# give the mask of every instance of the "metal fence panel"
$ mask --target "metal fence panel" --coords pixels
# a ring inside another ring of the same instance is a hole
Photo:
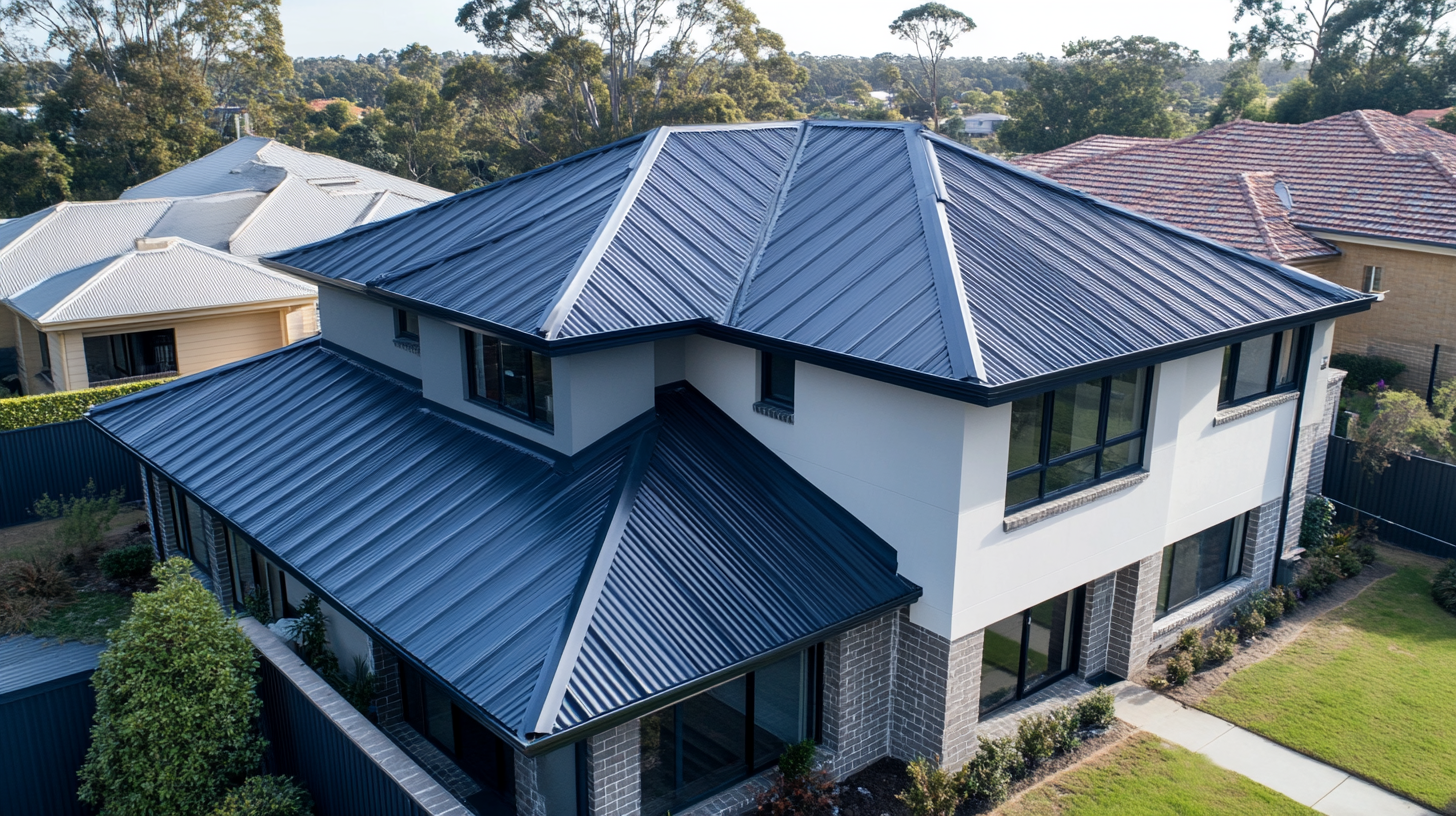
[[[138,464],[126,451],[84,419],[0,432],[0,528],[37,520],[30,510],[36,499],[45,493],[53,497],[81,494],[88,481],[94,481],[99,494],[122,488],[126,500],[137,500],[143,496]]]
[[[1394,459],[1381,475],[1371,478],[1354,459],[1356,448],[1351,440],[1330,436],[1324,484],[1324,494],[1336,504],[1338,522],[1349,523],[1359,514],[1376,520],[1381,538],[1392,544],[1442,558],[1456,558],[1456,466],[1424,458]]]
[[[90,730],[96,705],[94,691],[90,684],[90,671],[54,684],[47,684],[41,691],[0,704],[0,793],[0,813],[42,816],[80,816],[94,812],[78,800],[79,779],[77,775],[90,743]]]
[[[258,692],[263,701],[263,730],[270,743],[267,762],[269,772],[293,776],[308,789],[313,797],[317,816],[355,816],[360,813],[375,816],[429,816],[426,812],[269,661],[261,659]]]

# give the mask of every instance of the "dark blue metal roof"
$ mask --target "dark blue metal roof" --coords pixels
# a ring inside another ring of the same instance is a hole
[[[804,356],[824,365],[861,366],[872,375],[984,402],[1061,371],[1070,376],[1101,364],[1141,364],[1126,358],[1229,343],[1228,332],[1263,333],[1271,321],[1310,320],[1369,308],[1369,297],[1149,219],[999,162],[909,124],[813,122],[667,127],[275,257],[269,263],[326,283],[340,282],[555,350],[691,328]]]
[[[201,502],[211,507],[323,596],[483,711],[492,726],[523,745],[687,689],[695,681],[918,597],[919,589],[895,575],[895,552],[694,392],[686,389],[661,394],[656,412],[568,460],[534,453],[491,430],[437,412],[414,387],[310,341],[99,406],[89,418]]]
[[[17,635],[0,639],[0,701],[14,697],[23,696],[50,683],[79,674],[93,672],[97,667],[99,654],[106,649],[106,644],[87,644],[74,641],[61,642],[54,639]]]

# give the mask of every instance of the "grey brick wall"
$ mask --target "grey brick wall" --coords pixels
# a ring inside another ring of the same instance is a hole
[[[1122,677],[1129,677],[1146,666],[1152,647],[1153,620],[1155,615],[1162,556],[1160,552],[1123,568],[1116,573],[1116,577],[1108,643],[1106,668],[1109,672]]]
[[[390,650],[379,643],[371,640],[371,656],[375,680],[375,695],[373,703],[375,707],[377,723],[382,727],[403,721],[403,705],[399,663],[397,656]]]
[[[528,757],[518,751],[514,752],[515,760],[516,799],[515,806],[516,816],[547,816],[545,797],[540,787],[539,762],[538,758]]]
[[[943,767],[958,769],[973,757],[980,747],[977,735],[979,719],[979,689],[983,654],[984,630],[977,630],[950,643],[949,670],[947,681],[945,725],[941,755]]]
[[[590,737],[587,746],[587,786],[591,816],[637,816],[641,808],[640,762],[641,744],[641,720],[635,720]]]
[[[828,642],[826,652],[824,746],[835,753],[831,769],[836,776],[843,777],[859,770],[890,753],[891,702],[894,685],[894,639],[898,613],[891,613],[859,626]]]
[[[1275,498],[1250,512],[1246,534],[1241,573],[1249,578],[1256,589],[1268,587],[1271,582],[1275,563],[1279,555],[1278,528],[1279,515],[1282,504],[1281,500]]]
[[[153,546],[154,552],[159,553],[163,552],[161,545],[161,530],[155,528],[154,519],[160,515],[160,508],[156,508],[158,512],[154,512],[156,499],[153,495],[152,482],[147,468],[139,463],[138,467],[140,471],[142,486],[143,506],[149,526],[149,533]]]
[[[203,511],[204,529],[201,536],[202,540],[197,546],[206,547],[210,565],[207,571],[212,580],[213,590],[224,610],[230,611],[234,609],[234,597],[233,586],[229,570],[230,558],[227,550],[225,526],[222,519]]]
[[[1346,372],[1336,369],[1330,369],[1328,385],[1324,396],[1325,402],[1320,435],[1312,441],[1310,473],[1305,492],[1309,494],[1321,494],[1328,447],[1328,436],[1333,433],[1338,412],[1339,400]]]
[[[168,558],[182,554],[177,542],[177,532],[170,491],[170,484],[164,479],[159,476],[155,479],[157,489],[156,498],[161,524],[162,548],[164,558]]]
[[[950,641],[912,622],[907,609],[902,609],[896,621],[895,666],[892,697],[891,755],[909,761],[922,757],[944,756],[943,739],[945,724]]]
[[[1107,671],[1109,639],[1111,634],[1112,615],[1117,573],[1110,573],[1097,579],[1087,586],[1078,674],[1083,677],[1094,677]]]

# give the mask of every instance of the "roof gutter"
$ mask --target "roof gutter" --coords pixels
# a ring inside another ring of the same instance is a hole
[[[1414,248],[1413,251],[1420,251],[1420,247],[1429,250],[1440,250],[1440,254],[1456,255],[1456,243],[1403,238],[1352,231],[1338,230],[1303,224],[1294,224],[1299,228],[1307,231],[1316,238],[1327,240],[1347,240],[1351,243],[1360,243],[1398,249],[1408,247]]]

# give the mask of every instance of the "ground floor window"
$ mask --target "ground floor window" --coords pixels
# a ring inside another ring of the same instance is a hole
[[[1076,670],[1085,590],[1078,588],[999,621],[986,628],[984,633],[980,696],[980,709],[984,713],[1026,696]]]
[[[514,813],[514,750],[454,703],[441,687],[401,661],[400,672],[405,718],[408,723],[453,759],[457,765],[481,787],[481,791],[467,798],[467,803],[484,816],[504,816]]]
[[[822,715],[818,697],[822,684],[822,648],[814,646],[641,719],[641,785],[644,816],[664,816],[774,764],[788,745],[816,737]]]
[[[1237,578],[1241,575],[1248,513],[1246,513],[1164,547],[1157,615],[1161,617]]]
[[[136,379],[177,373],[175,333],[172,328],[154,331],[85,337],[83,343],[88,375],[89,385],[94,386],[119,380]]]
[[[188,498],[173,486],[171,490],[172,506],[178,548],[205,572],[210,571],[210,555],[205,534],[205,513],[200,504]]]

